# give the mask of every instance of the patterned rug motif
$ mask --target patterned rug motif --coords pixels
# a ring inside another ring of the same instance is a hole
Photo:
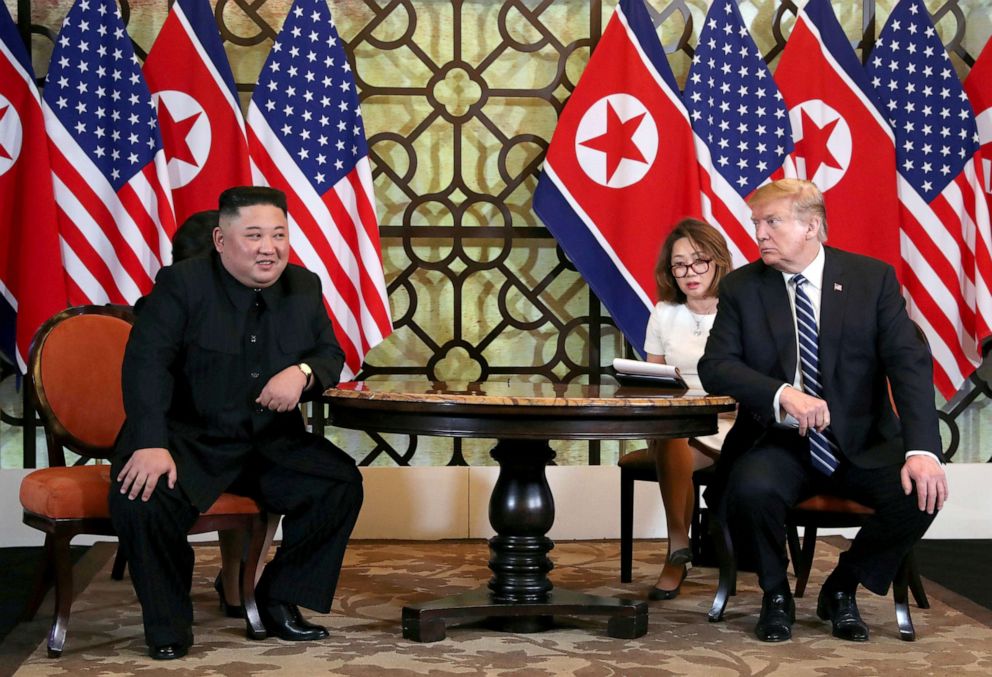
[[[146,657],[138,606],[128,579],[112,581],[110,559],[74,603],[65,652],[60,659],[47,659],[43,641],[15,673],[19,676],[152,674],[197,675],[583,675],[705,675],[709,677],[756,675],[992,674],[992,627],[933,596],[931,610],[912,609],[919,640],[910,644],[899,640],[891,600],[861,591],[858,602],[873,634],[870,643],[856,645],[831,638],[828,624],[815,617],[815,594],[839,552],[831,543],[820,541],[808,595],[798,601],[793,641],[780,644],[762,644],[751,633],[761,601],[753,574],[742,574],[723,623],[708,623],[706,617],[716,582],[715,569],[692,569],[677,600],[651,603],[649,632],[637,641],[608,638],[604,617],[559,618],[555,630],[533,634],[501,633],[476,624],[449,626],[445,641],[421,644],[402,639],[400,617],[403,605],[474,589],[488,581],[488,547],[481,541],[403,542],[358,541],[349,547],[332,614],[307,616],[330,627],[331,638],[320,642],[296,644],[273,639],[257,642],[246,640],[242,623],[220,616],[212,584],[219,559],[215,545],[199,544],[194,575],[195,641],[187,658],[161,664]],[[642,598],[660,569],[665,543],[642,541],[635,543],[634,584],[619,584],[618,542],[561,542],[551,553],[556,566],[551,575],[555,585],[596,594]]]

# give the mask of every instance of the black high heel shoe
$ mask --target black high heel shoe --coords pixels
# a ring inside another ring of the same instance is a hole
[[[683,572],[678,584],[673,590],[667,590],[656,587],[652,587],[648,594],[648,600],[653,601],[658,601],[675,599],[679,595],[681,585],[687,577],[688,567],[683,566]]]
[[[688,546],[669,553],[667,560],[671,565],[685,565],[691,563],[692,557],[691,549]]]
[[[223,583],[222,574],[218,573],[214,583],[214,587],[219,596],[220,608],[226,617],[233,618],[246,618],[246,613],[243,605],[233,605],[228,603],[225,596]]]

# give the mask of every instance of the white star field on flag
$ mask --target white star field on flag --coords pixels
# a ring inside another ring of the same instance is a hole
[[[973,111],[939,36],[918,3],[901,2],[895,8],[880,36],[869,60],[868,73],[879,106],[897,134],[897,165],[900,172],[928,202],[959,174],[978,148],[978,135]]]
[[[748,194],[780,166],[785,156],[792,148],[788,114],[781,96],[736,7],[732,2],[724,2],[720,8],[717,2],[708,13],[693,60],[685,89],[684,98],[695,132],[707,143],[716,167],[741,195]]]
[[[111,0],[79,0],[67,15],[55,46],[44,92],[45,101],[87,155],[117,190],[151,161],[161,144],[157,128],[156,111],[117,7]]]
[[[297,0],[265,66],[254,95],[254,102],[263,113],[270,126],[319,193],[324,193],[353,168],[357,160],[368,153],[358,100],[351,69],[329,12],[323,0]]]

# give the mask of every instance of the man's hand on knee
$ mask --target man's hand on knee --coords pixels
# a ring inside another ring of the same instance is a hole
[[[935,459],[928,455],[919,454],[910,456],[906,460],[900,472],[902,487],[907,496],[911,493],[915,483],[919,509],[932,515],[935,510],[941,510],[949,494],[946,477],[943,467]]]
[[[300,400],[303,391],[309,379],[298,366],[294,365],[283,370],[271,377],[262,390],[256,402],[270,410],[280,412],[288,411],[296,407]]]
[[[140,495],[142,501],[148,501],[162,475],[167,475],[168,485],[170,489],[174,488],[177,480],[177,468],[169,451],[164,448],[143,448],[135,451],[125,464],[117,478],[121,485],[120,493],[128,495],[129,500],[133,500]]]

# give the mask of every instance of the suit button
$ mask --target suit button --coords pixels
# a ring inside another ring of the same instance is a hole
[[[250,373],[250,377],[253,379],[257,379],[260,377],[260,373],[256,371],[254,371]]]
[[[265,408],[261,405],[256,405],[255,408],[255,412],[260,414],[265,412]]]

